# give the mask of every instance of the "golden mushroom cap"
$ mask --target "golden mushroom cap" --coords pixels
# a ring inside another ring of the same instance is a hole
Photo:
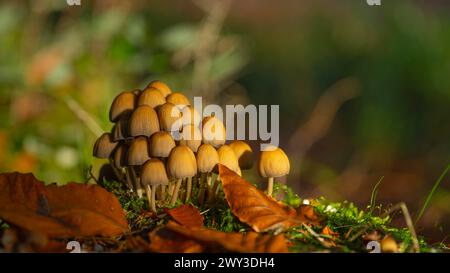
[[[93,152],[93,156],[99,158],[108,158],[112,155],[111,154],[117,145],[117,143],[113,141],[110,133],[104,133],[97,139],[94,145]]]
[[[171,151],[176,145],[174,140],[170,133],[169,133],[165,131],[160,131],[155,133],[150,137],[149,144],[150,156],[155,157],[160,157],[164,158],[168,157]]]
[[[185,145],[189,147],[193,152],[197,152],[198,149],[201,144],[202,136],[201,132],[199,128],[193,125],[184,125],[182,129],[181,134],[180,145]]]
[[[141,170],[141,182],[143,186],[144,186],[151,185],[149,186],[158,185],[167,185],[169,181],[164,163],[160,160],[155,158],[153,158],[147,161],[146,161]]]
[[[192,106],[187,106],[182,109],[183,123],[183,125],[187,125],[191,124],[197,126],[199,126],[201,122],[201,116],[197,110]]]
[[[130,118],[129,125],[129,131],[131,136],[150,136],[154,133],[159,131],[160,127],[159,123],[158,116],[155,110],[149,106],[143,105],[136,108],[132,114]]]
[[[147,138],[143,136],[139,136],[139,137],[134,138],[131,142],[128,148],[127,155],[127,165],[134,166],[139,166],[146,162],[150,158]]]
[[[186,96],[181,93],[177,92],[171,94],[166,97],[167,102],[169,102],[173,104],[179,108],[179,109],[183,109],[186,106],[192,105],[191,104],[189,100]]]
[[[254,161],[254,157],[253,152],[251,148],[246,142],[239,140],[232,142],[228,144],[232,150],[233,150],[238,160],[240,168],[245,170],[250,169],[252,168]]]
[[[155,108],[165,103],[166,101],[164,96],[161,91],[153,87],[149,87],[142,91],[138,99],[137,104],[138,106],[145,105]]]
[[[124,168],[127,164],[126,165],[127,159],[126,157],[127,153],[127,145],[124,143],[120,144],[119,144],[113,152],[112,156],[114,165],[117,169]]]
[[[217,150],[219,158],[219,163],[226,166],[227,167],[231,170],[235,172],[239,175],[241,175],[241,171],[235,154],[231,148],[227,145],[223,145]]]
[[[203,143],[210,144],[217,148],[226,143],[226,130],[224,125],[222,121],[215,117],[211,116],[203,119],[202,124],[202,139]]]
[[[124,140],[130,137],[129,132],[129,121],[131,114],[132,113],[128,113],[123,115],[122,115],[114,125],[112,129],[112,137],[113,141],[119,141]]]
[[[166,97],[170,94],[172,93],[171,89],[164,83],[158,80],[154,80],[148,84],[146,88],[152,87],[157,89],[161,92],[164,97]]]
[[[258,162],[258,169],[261,176],[266,177],[278,177],[283,176],[288,174],[290,170],[290,165],[289,160],[287,156],[283,150],[277,147],[269,146],[268,148],[261,152]]]
[[[174,104],[167,102],[159,107],[158,110],[158,115],[161,128],[161,129],[166,131],[171,132],[179,131],[182,126],[182,115],[180,111]]]
[[[109,117],[111,122],[115,122],[123,115],[129,113],[131,113],[135,107],[136,103],[136,95],[134,91],[125,91],[116,96],[112,103],[110,110]]]
[[[212,145],[208,144],[203,144],[198,148],[197,153],[197,167],[199,172],[204,173],[208,173],[213,171],[219,162],[219,156],[217,151]]]
[[[384,253],[397,253],[398,251],[398,246],[396,242],[393,238],[389,236],[385,236],[380,242],[381,250]]]
[[[173,148],[169,156],[167,163],[167,168],[169,176],[176,179],[180,179],[195,176],[197,172],[197,168],[196,159],[194,154],[191,149],[184,145],[180,145]]]

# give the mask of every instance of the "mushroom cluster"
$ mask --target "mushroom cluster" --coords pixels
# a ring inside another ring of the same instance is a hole
[[[213,115],[203,118],[192,105],[187,97],[181,93],[172,91],[166,84],[160,81],[151,81],[144,90],[125,91],[116,96],[112,103],[109,115],[110,121],[114,123],[111,132],[107,132],[100,136],[95,143],[93,153],[95,157],[108,159],[117,179],[125,184],[129,191],[142,198],[146,194],[150,209],[156,213],[158,207],[169,205],[173,206],[179,200],[189,203],[195,191],[198,204],[202,205],[206,202],[214,202],[219,186],[219,182],[216,175],[218,162],[240,175],[242,169],[250,169],[253,165],[253,152],[250,146],[243,141],[236,141],[226,144],[226,130],[222,121]],[[289,161],[282,150],[278,148],[272,151],[262,151],[258,169],[263,177],[268,177],[268,195],[272,193],[273,178],[287,174],[289,170]]]

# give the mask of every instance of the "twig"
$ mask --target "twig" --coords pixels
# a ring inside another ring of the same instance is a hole
[[[90,114],[79,105],[79,103],[69,96],[62,98],[64,102],[68,107],[75,115],[79,120],[83,122],[92,133],[97,137],[101,136],[102,135],[104,131]]]
[[[323,246],[327,248],[330,247],[323,241],[325,241],[324,238],[323,238],[318,234],[310,227],[307,225],[303,223],[304,224],[302,224],[305,229],[314,237],[319,241],[322,245]]]

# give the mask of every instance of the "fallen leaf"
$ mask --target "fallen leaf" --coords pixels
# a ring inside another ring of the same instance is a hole
[[[30,253],[30,252],[53,253],[62,253],[67,252],[65,242],[49,239],[46,235],[17,229],[15,228],[9,228],[4,230],[2,235],[0,237],[0,245],[3,249],[0,248],[0,252],[2,250],[10,253],[13,252]]]
[[[31,174],[21,174],[16,172],[0,174],[0,218],[12,225],[26,230],[44,234],[50,237],[57,238],[92,236],[113,236],[121,234],[128,230],[128,224],[123,209],[115,196],[99,186],[74,183],[70,183],[60,187],[54,184],[46,186]]]
[[[334,232],[329,226],[325,226],[322,230],[322,234],[325,235],[326,235],[330,236],[334,238],[339,236],[339,233],[338,232]]]
[[[163,228],[158,228],[149,233],[150,246],[149,247],[150,251],[154,252],[163,253],[199,253],[203,251],[204,247],[198,242],[188,237],[171,230],[166,227],[161,227]]]
[[[184,205],[186,204],[170,209],[165,210],[175,221],[184,226],[191,227],[203,227],[203,217],[200,213],[198,209],[191,205]]]
[[[279,202],[268,196],[253,185],[223,165],[219,164],[219,173],[226,199],[234,215],[241,221],[249,225],[257,232],[274,231],[278,233],[291,227],[302,225],[303,223],[312,224],[317,224],[319,217],[315,214],[312,206],[307,205],[303,205],[299,208],[298,212],[294,209]]]

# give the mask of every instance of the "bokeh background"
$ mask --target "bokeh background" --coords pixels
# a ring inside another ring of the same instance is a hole
[[[37,1],[0,1],[0,171],[33,172],[38,178],[47,182],[87,181],[91,167],[95,176],[103,162],[92,157],[92,146],[98,134],[111,128],[108,118],[108,110],[113,97],[121,91],[143,87],[154,78],[166,81],[174,90],[202,96],[209,102],[221,104],[280,104],[281,145],[287,152],[292,162],[291,173],[286,181],[304,198],[322,196],[336,201],[349,199],[363,208],[369,203],[371,191],[378,180],[383,177],[377,199],[384,207],[404,201],[415,216],[435,182],[450,161],[450,1],[383,1],[380,7],[369,7],[364,0],[269,1],[265,0],[223,1],[196,0],[192,1],[129,1],[81,0],[81,6],[70,6],[64,1]],[[447,176],[440,186],[418,226],[418,233],[428,236],[433,242],[449,241],[450,225],[450,184]],[[244,175],[255,181],[259,179],[253,170]]]

